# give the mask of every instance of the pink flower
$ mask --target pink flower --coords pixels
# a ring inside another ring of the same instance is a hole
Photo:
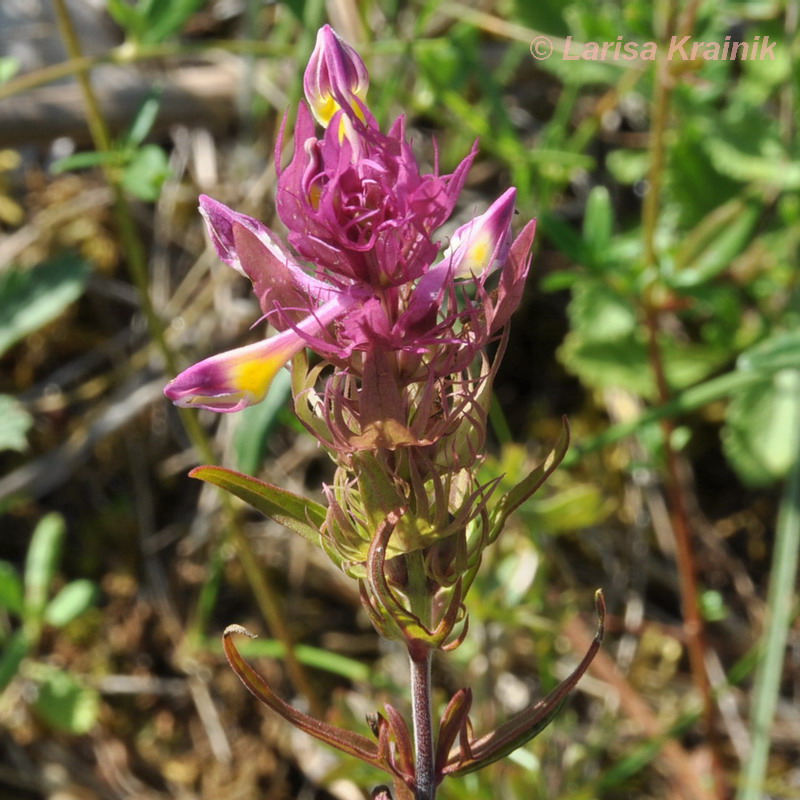
[[[177,405],[183,407],[198,407],[220,412],[233,412],[263,400],[269,386],[281,367],[308,344],[307,337],[314,337],[347,308],[348,302],[343,295],[329,301],[314,313],[309,315],[295,328],[290,328],[269,339],[212,356],[185,370],[165,387],[165,394]]]
[[[261,399],[280,366],[307,345],[341,369],[359,376],[366,360],[384,352],[394,358],[393,374],[400,385],[442,377],[463,370],[506,322],[521,298],[534,230],[531,222],[512,245],[510,229],[516,192],[509,188],[486,212],[457,229],[443,253],[435,232],[450,217],[477,151],[474,147],[452,174],[422,173],[406,136],[402,117],[383,135],[364,101],[369,78],[360,57],[327,26],[321,29],[305,77],[305,92],[317,118],[329,125],[319,140],[309,108],[301,103],[294,138],[294,154],[288,166],[280,168],[281,141],[277,147],[277,210],[299,259],[262,223],[203,195],[199,206],[220,259],[251,280],[265,318],[280,332],[275,338],[206,359],[178,376],[165,391],[176,403],[232,412]],[[499,272],[498,287],[490,291],[489,282]]]
[[[433,234],[451,215],[476,152],[474,148],[451,175],[422,174],[405,135],[403,118],[398,119],[387,134],[381,133],[371,117],[365,123],[352,115],[353,136],[339,137],[337,124],[329,125],[322,140],[316,140],[313,121],[306,107],[301,104],[296,128],[294,157],[285,169],[278,168],[277,214],[289,231],[288,241],[303,258],[336,276],[380,287],[399,286],[424,274],[439,252]],[[348,112],[342,109],[335,117],[340,118]],[[275,151],[278,164],[281,144]]]

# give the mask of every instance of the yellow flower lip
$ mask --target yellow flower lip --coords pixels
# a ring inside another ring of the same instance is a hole
[[[180,407],[197,407],[219,412],[234,412],[263,400],[273,380],[281,368],[295,355],[305,348],[308,338],[317,335],[354,303],[356,299],[346,296],[337,296],[310,314],[298,325],[268,339],[215,355],[190,367],[179,375],[165,387],[164,394]]]

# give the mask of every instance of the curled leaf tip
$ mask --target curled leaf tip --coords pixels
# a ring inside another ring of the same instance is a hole
[[[597,589],[595,593],[595,605],[598,618],[598,623],[595,638],[598,642],[602,641],[605,633],[605,624],[606,608],[604,594],[602,589]]]
[[[259,637],[257,635],[252,633],[242,626],[238,624],[231,624],[224,629],[223,638],[226,638],[232,635],[237,634],[243,635],[254,640]]]

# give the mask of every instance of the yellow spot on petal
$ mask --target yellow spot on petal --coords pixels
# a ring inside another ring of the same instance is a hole
[[[491,255],[490,247],[493,243],[485,236],[480,236],[474,241],[469,244],[463,258],[458,265],[457,270],[456,277],[461,278],[465,278],[475,274],[479,274],[488,266],[487,261]]]
[[[318,120],[323,127],[327,127],[332,117],[339,110],[339,105],[332,95],[318,97],[314,105],[314,110]]]
[[[286,360],[281,352],[268,358],[244,361],[232,368],[231,384],[244,395],[249,395],[252,403],[258,402],[263,399],[272,381]]]
[[[331,93],[327,95],[320,95],[309,99],[315,116],[318,122],[325,128],[327,128],[332,118],[341,108],[340,104]],[[354,112],[357,118],[362,122],[366,122],[366,116],[360,104],[354,99],[349,105]],[[366,99],[366,88],[363,89],[359,88],[352,94],[364,103]],[[340,128],[340,141],[343,134]]]
[[[468,258],[475,264],[481,265],[485,265],[485,262],[490,255],[488,245],[489,243],[485,240],[478,242],[472,247]]]

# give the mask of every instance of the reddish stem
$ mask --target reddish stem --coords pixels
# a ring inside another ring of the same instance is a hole
[[[661,420],[666,466],[666,477],[665,484],[676,548],[676,560],[679,577],[682,613],[687,647],[692,677],[695,687],[702,699],[717,796],[722,800],[726,797],[726,781],[719,753],[719,742],[716,730],[716,708],[705,662],[706,645],[705,628],[700,610],[699,587],[684,484],[681,478],[677,455],[672,445],[674,424],[671,418],[666,417]],[[658,318],[653,310],[647,310],[648,345],[650,360],[656,382],[659,404],[667,403],[672,398],[666,378],[661,348],[658,339]]]
[[[435,756],[431,696],[431,651],[427,648],[420,648],[421,652],[409,651],[411,671],[412,714],[413,720],[415,752],[415,783],[414,800],[434,800],[436,795]]]

